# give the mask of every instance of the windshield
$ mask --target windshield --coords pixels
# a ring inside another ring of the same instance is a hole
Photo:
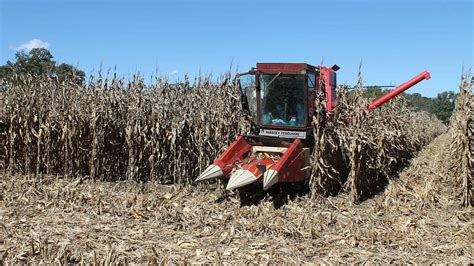
[[[279,74],[260,74],[259,78],[260,84],[260,121],[262,125],[293,126],[297,126],[301,127],[306,125],[306,112],[305,75],[296,74],[290,75],[278,73]]]

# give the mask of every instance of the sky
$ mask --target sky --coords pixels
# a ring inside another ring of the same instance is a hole
[[[129,77],[138,71],[147,77],[157,73],[173,80],[182,80],[185,74],[211,74],[216,77],[229,70],[232,64],[233,70],[243,72],[255,66],[256,62],[301,62],[317,65],[339,65],[338,83],[355,84],[359,67],[361,63],[365,85],[396,85],[404,82],[424,70],[430,71],[432,78],[419,84],[410,90],[432,98],[442,91],[458,89],[462,71],[468,71],[473,63],[473,0],[411,0],[380,0],[286,1],[252,0],[233,1],[227,0],[177,0],[171,1],[113,0],[0,0],[0,64],[13,60],[17,51],[40,47],[49,48],[57,62],[64,62],[77,66],[88,74],[96,74],[100,67],[115,69],[120,76]]]

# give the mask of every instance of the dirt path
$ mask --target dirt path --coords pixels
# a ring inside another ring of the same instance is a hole
[[[293,201],[276,211],[269,200],[257,206],[241,207],[234,198],[216,203],[220,195],[219,190],[202,187],[187,187],[183,188],[128,182],[95,182],[50,177],[40,180],[23,177],[0,176],[0,258],[11,263],[28,262],[35,263],[67,262],[71,263],[88,262],[124,263],[195,262],[235,262],[276,263],[325,262],[428,263],[437,262],[472,263],[473,208],[464,208],[452,200],[449,188],[444,187],[448,182],[436,170],[440,152],[447,140],[446,136],[441,136],[431,143],[396,180],[387,187],[385,193],[356,206],[350,205],[348,195],[316,200],[302,199]]]

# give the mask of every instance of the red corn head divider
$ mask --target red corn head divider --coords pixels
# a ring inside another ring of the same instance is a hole
[[[251,147],[244,138],[243,136],[239,136],[227,149],[224,153],[199,176],[195,181],[202,181],[211,179],[227,175],[233,170],[235,163],[242,162],[251,150]]]
[[[279,182],[292,182],[303,181],[307,176],[309,170],[304,168],[308,163],[305,158],[309,158],[309,148],[304,148],[300,139],[295,139],[291,144],[283,144],[284,147],[279,147],[265,146],[260,143],[256,144],[248,141],[244,136],[239,136],[218,159],[217,159],[194,181],[201,181],[208,180],[231,174],[226,189],[231,190],[245,186],[255,182],[262,182],[264,190]]]

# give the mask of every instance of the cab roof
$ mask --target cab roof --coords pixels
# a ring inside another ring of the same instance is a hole
[[[281,73],[290,74],[305,74],[307,71],[314,72],[318,70],[318,68],[309,64],[303,63],[257,63],[257,71],[264,73],[275,74],[281,72]]]

